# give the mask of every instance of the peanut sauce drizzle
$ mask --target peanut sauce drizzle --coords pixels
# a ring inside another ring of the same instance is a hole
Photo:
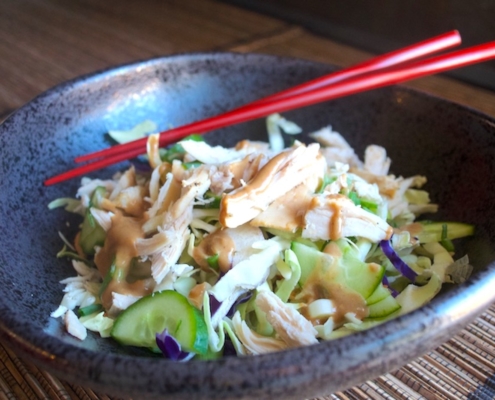
[[[101,295],[102,306],[108,311],[112,304],[112,292],[128,295],[143,296],[152,292],[152,288],[147,280],[138,280],[132,283],[126,281],[133,260],[138,254],[135,243],[138,238],[144,238],[144,234],[141,227],[143,221],[139,218],[123,216],[121,212],[117,212],[112,218],[112,226],[107,232],[107,236],[104,245],[101,249],[95,256],[95,263],[102,277],[106,277],[113,263],[115,266],[115,271],[112,279]]]
[[[193,255],[194,260],[199,264],[202,269],[209,270],[211,268],[206,260],[208,258],[212,256],[219,255],[218,262],[220,272],[226,273],[231,267],[233,254],[235,249],[235,244],[228,234],[226,230],[217,230],[204,238],[198,246],[194,248]]]

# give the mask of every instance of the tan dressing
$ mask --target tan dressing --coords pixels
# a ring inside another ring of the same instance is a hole
[[[412,236],[416,236],[420,234],[423,230],[423,228],[422,224],[418,223],[411,223],[400,228],[401,231],[408,231],[411,235]]]
[[[304,225],[304,215],[312,199],[312,194],[305,181],[274,201],[269,206],[250,222],[251,226],[255,226],[279,229],[290,232],[295,232]]]
[[[124,211],[128,215],[136,217],[142,216],[145,210],[148,206],[148,203],[144,199],[147,193],[145,188],[138,186],[133,186],[122,190],[113,201],[116,207]]]
[[[328,289],[329,291],[329,298],[333,303],[337,311],[333,314],[333,319],[336,324],[340,324],[345,322],[345,315],[348,313],[354,313],[357,319],[362,320],[369,314],[368,308],[364,299],[359,293],[349,290],[338,284],[331,284]]]
[[[340,272],[338,264],[339,253],[342,253],[338,246],[330,244],[325,247],[325,253],[335,256],[333,264],[324,265],[320,264],[313,270],[304,284],[304,288],[296,297],[297,301],[302,301],[307,304],[319,299],[331,299],[336,310],[332,318],[336,324],[342,324],[345,320],[346,313],[354,313],[357,318],[361,320],[367,316],[369,312],[364,298],[358,293],[334,281]]]
[[[234,188],[242,187],[243,182],[248,182],[255,176],[259,169],[261,162],[265,156],[262,154],[255,156],[253,154],[249,154],[241,160],[239,161],[228,164],[227,169],[232,175],[232,184]]]
[[[203,306],[203,302],[204,294],[207,290],[208,286],[206,282],[205,282],[198,284],[191,289],[188,296],[189,300],[194,306],[200,310],[201,310]]]
[[[206,259],[212,256],[219,255],[218,264],[221,272],[227,272],[231,267],[233,254],[235,249],[234,242],[225,230],[217,230],[204,238],[198,246],[193,249],[193,257],[200,267],[209,271],[210,267]]]
[[[150,165],[153,169],[160,165],[161,164],[161,160],[159,154],[159,135],[157,134],[153,134],[148,137],[147,144],[147,153]]]
[[[229,216],[227,210],[227,204],[229,200],[234,200],[238,201],[258,194],[266,190],[273,179],[276,173],[280,171],[287,158],[287,152],[282,152],[268,161],[266,165],[261,168],[251,181],[250,181],[243,187],[223,196],[221,202],[219,220],[222,225],[226,227],[226,221]]]
[[[331,240],[336,240],[342,238],[342,228],[343,222],[342,211],[342,207],[334,202],[327,202],[330,208],[332,213],[330,220],[329,229],[329,236]]]
[[[115,270],[113,279],[107,286],[102,294],[102,304],[107,311],[112,305],[112,292],[117,292],[121,294],[142,295],[149,293],[151,289],[146,287],[145,281],[137,281],[133,283],[128,283],[125,279],[129,272],[129,269],[132,263],[132,259],[138,256],[137,250],[135,246],[136,239],[145,237],[141,228],[142,220],[137,218],[124,216],[120,213],[116,213],[112,218],[112,226],[108,231],[104,246],[101,249],[95,256],[95,263],[102,277],[105,277],[113,263],[115,264]]]
[[[113,302],[112,293],[116,292],[123,295],[144,296],[151,293],[153,290],[154,285],[150,285],[148,280],[139,280],[132,283],[129,283],[124,280],[117,280],[115,279],[110,282],[101,295],[101,301],[102,305],[106,311],[110,310]]]

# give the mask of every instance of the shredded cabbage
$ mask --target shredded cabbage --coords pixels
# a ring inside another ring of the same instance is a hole
[[[371,145],[366,149],[364,163],[340,134],[326,127],[311,136],[319,142],[308,146],[296,141],[286,150],[282,132],[290,135],[300,133],[300,127],[276,113],[266,118],[269,144],[244,140],[232,148],[211,146],[195,135],[165,149],[149,146],[150,172],[140,172],[132,168],[107,180],[83,178],[75,199],[61,198],[49,203],[49,209],[63,207],[82,216],[81,230],[72,242],[60,233],[65,246],[56,256],[72,259],[76,276],[63,280],[64,294],[60,305],[50,316],[64,319],[69,333],[84,340],[86,329],[103,337],[112,336],[113,327],[139,299],[166,290],[172,290],[191,305],[203,323],[197,324],[204,331],[188,333],[208,336],[208,354],[183,353],[179,344],[180,330],[151,332],[163,354],[173,360],[186,361],[194,357],[216,358],[232,349],[241,357],[334,339],[373,327],[424,305],[440,291],[444,283],[464,283],[473,269],[466,256],[456,259],[452,241],[475,233],[472,225],[455,222],[417,221],[418,214],[437,210],[423,186],[427,178],[420,176],[405,178],[389,174],[390,160],[383,146]],[[119,142],[126,142],[156,131],[155,123],[146,121],[127,131],[110,131],[110,137]]]

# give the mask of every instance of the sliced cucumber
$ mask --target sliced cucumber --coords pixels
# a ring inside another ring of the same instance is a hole
[[[400,304],[397,301],[390,293],[388,296],[374,304],[368,306],[369,312],[368,317],[369,319],[382,318],[386,317],[390,315],[401,308]]]
[[[373,304],[377,303],[382,300],[389,296],[390,296],[391,293],[389,289],[384,286],[383,284],[379,284],[371,296],[369,296],[366,300],[367,305],[369,306]]]
[[[332,282],[338,283],[357,292],[366,299],[372,294],[381,282],[385,269],[378,264],[362,262],[353,252],[349,244],[343,242],[339,244],[339,248],[341,245],[342,257],[336,261],[331,255],[321,252],[314,248],[310,247],[298,242],[292,242],[291,247],[292,251],[296,254],[301,267],[301,275],[300,282],[303,286],[312,272],[327,276],[332,276]],[[331,274],[327,274],[330,269],[336,270]]]
[[[384,267],[375,263],[365,263],[354,257],[344,257],[343,265],[342,268],[343,274],[341,282],[350,288],[362,295],[365,300],[372,295],[381,282],[385,271]]]
[[[300,283],[303,284],[305,283],[308,277],[315,268],[320,267],[326,268],[331,266],[334,261],[332,257],[329,255],[320,251],[315,247],[311,247],[299,242],[293,241],[291,244],[291,250],[295,253],[300,265],[301,269]]]
[[[420,222],[422,230],[417,236],[420,242],[420,243],[439,242],[446,240],[451,240],[474,235],[474,225],[455,222]]]
[[[125,310],[115,321],[111,334],[113,338],[123,345],[146,347],[156,351],[156,334],[162,332],[166,329],[181,345],[182,350],[206,355],[208,348],[208,333],[204,319],[200,311],[190,304],[185,296],[171,290],[165,290],[142,298]]]
[[[106,192],[105,187],[97,187],[93,193],[90,203],[90,207],[86,211],[85,217],[82,226],[79,243],[84,253],[88,255],[95,255],[95,246],[103,246],[106,236],[106,232],[96,221],[91,213],[90,209],[93,207],[99,208]]]
[[[85,217],[82,226],[81,233],[79,239],[79,243],[84,253],[88,255],[95,255],[95,246],[103,246],[106,237],[106,233],[102,227],[96,222],[89,209],[87,209]]]

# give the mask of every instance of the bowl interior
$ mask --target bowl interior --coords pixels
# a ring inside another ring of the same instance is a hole
[[[69,261],[55,257],[62,245],[58,230],[71,239],[80,220],[61,210],[48,211],[47,205],[52,199],[75,196],[79,179],[49,187],[42,186],[44,179],[73,167],[73,157],[109,146],[106,132],[110,129],[127,129],[146,119],[154,120],[162,130],[218,113],[331,71],[332,67],[305,61],[250,54],[195,54],[158,59],[118,68],[67,83],[48,91],[19,110],[0,126],[0,208],[1,212],[0,257],[2,295],[0,299],[0,326],[4,337],[25,354],[29,354],[43,366],[72,379],[110,391],[118,385],[127,393],[143,390],[145,382],[126,369],[126,362],[132,359],[137,370],[153,364],[158,372],[147,373],[149,382],[157,385],[149,394],[164,392],[177,396],[184,391],[184,379],[193,379],[184,367],[151,357],[148,352],[123,347],[92,335],[83,343],[65,333],[60,321],[50,318],[50,313],[57,308],[62,296],[60,280],[74,275]],[[495,149],[494,120],[477,112],[403,87],[392,87],[284,113],[285,117],[298,123],[306,134],[326,125],[343,134],[361,157],[367,144],[375,143],[386,147],[392,162],[392,173],[407,177],[418,173],[428,177],[427,189],[433,201],[440,204],[440,212],[430,218],[474,223],[476,227],[476,236],[459,244],[458,254],[468,253],[475,272],[471,281],[461,287],[449,288],[429,307],[390,323],[380,332],[367,332],[333,343],[261,357],[257,361],[236,359],[205,363],[205,367],[189,368],[209,380],[205,394],[211,398],[227,398],[235,391],[237,397],[291,391],[293,396],[309,395],[345,387],[400,363],[398,355],[383,361],[383,367],[369,375],[370,364],[363,358],[360,369],[354,365],[353,378],[343,370],[339,381],[328,382],[331,370],[316,372],[323,356],[354,351],[351,347],[376,351],[386,341],[403,341],[408,338],[391,336],[391,332],[417,334],[412,327],[419,317],[426,322],[438,321],[437,334],[433,334],[430,348],[451,334],[452,329],[493,299],[487,298],[460,309],[462,315],[455,317],[453,310],[463,297],[473,295],[474,287],[493,278],[495,229],[491,221],[495,220]],[[232,145],[244,138],[266,140],[264,120],[257,120],[206,134],[207,141],[212,144]],[[221,392],[226,383],[213,376],[219,368],[231,369],[229,389]],[[105,178],[126,166],[119,165],[90,175]],[[261,383],[260,373],[272,371],[274,384]],[[161,384],[157,383],[162,368],[175,372]],[[418,346],[410,351],[411,356],[419,356],[425,348]],[[239,372],[253,370],[253,377],[240,379]],[[301,357],[311,359],[307,367],[297,366]],[[200,390],[186,389],[188,397],[200,396]],[[294,369],[288,372],[281,369],[282,361]],[[311,379],[318,380],[311,392],[308,385]],[[356,360],[365,356],[355,353]],[[370,344],[381,337],[381,343]]]

